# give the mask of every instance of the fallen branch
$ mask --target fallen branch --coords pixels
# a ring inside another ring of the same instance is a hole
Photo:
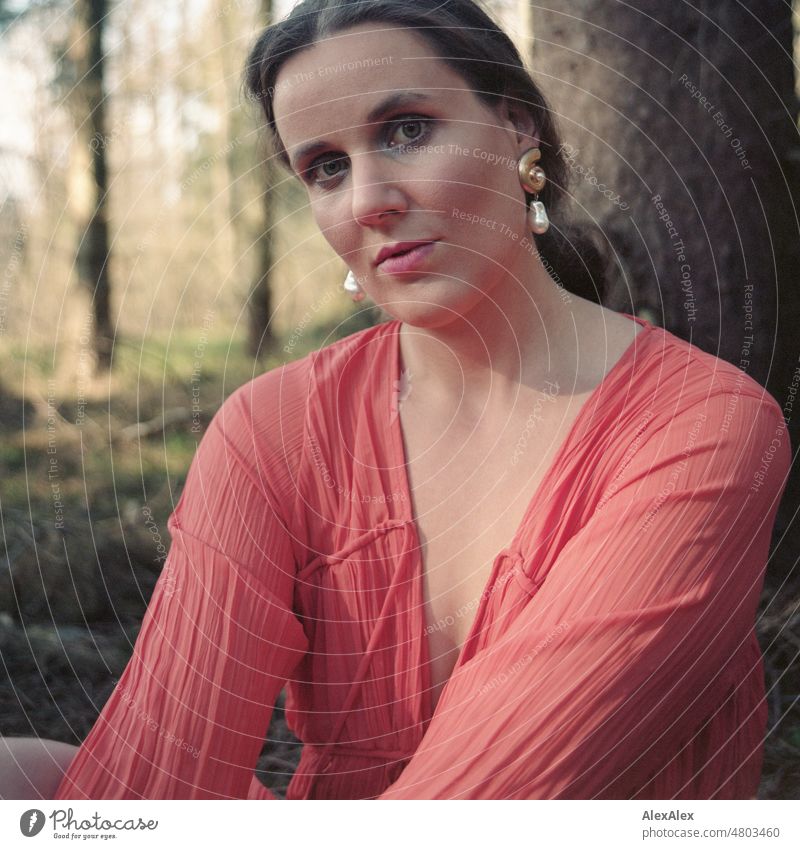
[[[183,406],[166,410],[161,414],[146,422],[141,422],[127,426],[120,431],[121,437],[131,440],[145,438],[162,432],[170,425],[191,420],[191,412]]]

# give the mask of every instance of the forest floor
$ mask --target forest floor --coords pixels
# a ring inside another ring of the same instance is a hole
[[[201,368],[197,369],[197,338],[173,334],[168,343],[149,339],[146,344],[120,341],[115,350],[113,379],[77,387],[52,374],[46,352],[11,351],[0,379],[0,463],[4,473],[0,495],[0,661],[0,735],[34,735],[77,744],[85,737],[131,656],[141,619],[163,564],[162,547],[170,546],[166,522],[180,494],[200,433],[224,400],[239,385],[288,359],[281,351],[256,365],[240,345],[221,335],[205,340]],[[769,705],[768,733],[759,799],[800,799],[800,578],[789,570],[789,580],[768,572],[757,628],[764,655]],[[302,747],[285,725],[282,693],[277,703],[256,773],[279,796],[284,796]],[[292,354],[297,357],[318,346],[321,336],[309,332]],[[360,328],[348,324],[335,331],[341,337]]]

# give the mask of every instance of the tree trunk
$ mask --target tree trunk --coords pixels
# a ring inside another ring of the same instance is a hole
[[[107,13],[107,0],[78,0],[75,6],[79,26],[82,32],[74,50],[78,72],[78,91],[75,100],[78,105],[77,136],[91,151],[91,180],[90,217],[79,238],[77,268],[80,281],[90,291],[92,302],[94,343],[98,372],[104,372],[110,369],[113,345],[113,332],[110,314],[111,283],[109,273],[108,203],[106,108],[104,94],[104,74],[105,60],[102,43]]]
[[[610,0],[549,0],[536,6],[534,65],[560,119],[572,173],[572,192],[606,237],[617,262],[606,304],[627,312],[647,310],[654,320],[697,346],[731,362],[766,387],[784,409],[795,446],[800,442],[800,400],[795,400],[800,380],[800,341],[796,329],[800,315],[796,276],[800,261],[800,241],[791,190],[799,185],[798,106],[794,90],[791,7],[781,0],[762,0],[745,5],[696,1],[677,4],[643,0],[624,4]],[[793,476],[779,516],[777,534],[788,527],[800,490],[798,476]],[[788,572],[796,545],[784,544],[780,571]]]
[[[271,321],[272,309],[271,272],[274,260],[274,225],[277,220],[275,206],[277,193],[273,190],[276,168],[271,162],[265,161],[262,166],[263,189],[260,196],[262,223],[257,232],[255,241],[256,257],[256,273],[249,297],[249,323],[248,352],[252,357],[260,358],[270,351],[274,349],[276,342]],[[273,20],[273,5],[271,0],[261,0],[261,23],[267,27]]]

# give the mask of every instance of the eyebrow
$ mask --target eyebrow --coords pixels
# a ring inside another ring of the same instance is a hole
[[[406,107],[414,103],[425,101],[432,101],[432,97],[422,92],[412,91],[404,91],[394,93],[377,104],[366,116],[366,124],[372,124],[389,113],[399,108]],[[329,144],[323,141],[315,141],[302,146],[297,150],[292,166],[296,172],[298,163],[327,148]]]

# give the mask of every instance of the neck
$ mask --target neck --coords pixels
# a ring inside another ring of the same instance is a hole
[[[403,364],[409,383],[433,403],[473,416],[486,416],[492,409],[507,412],[531,391],[551,393],[555,384],[565,387],[573,382],[577,366],[577,343],[574,312],[581,300],[564,294],[538,261],[529,262],[529,278],[521,283],[509,276],[482,299],[474,309],[442,326],[431,329],[402,325],[400,342]]]

